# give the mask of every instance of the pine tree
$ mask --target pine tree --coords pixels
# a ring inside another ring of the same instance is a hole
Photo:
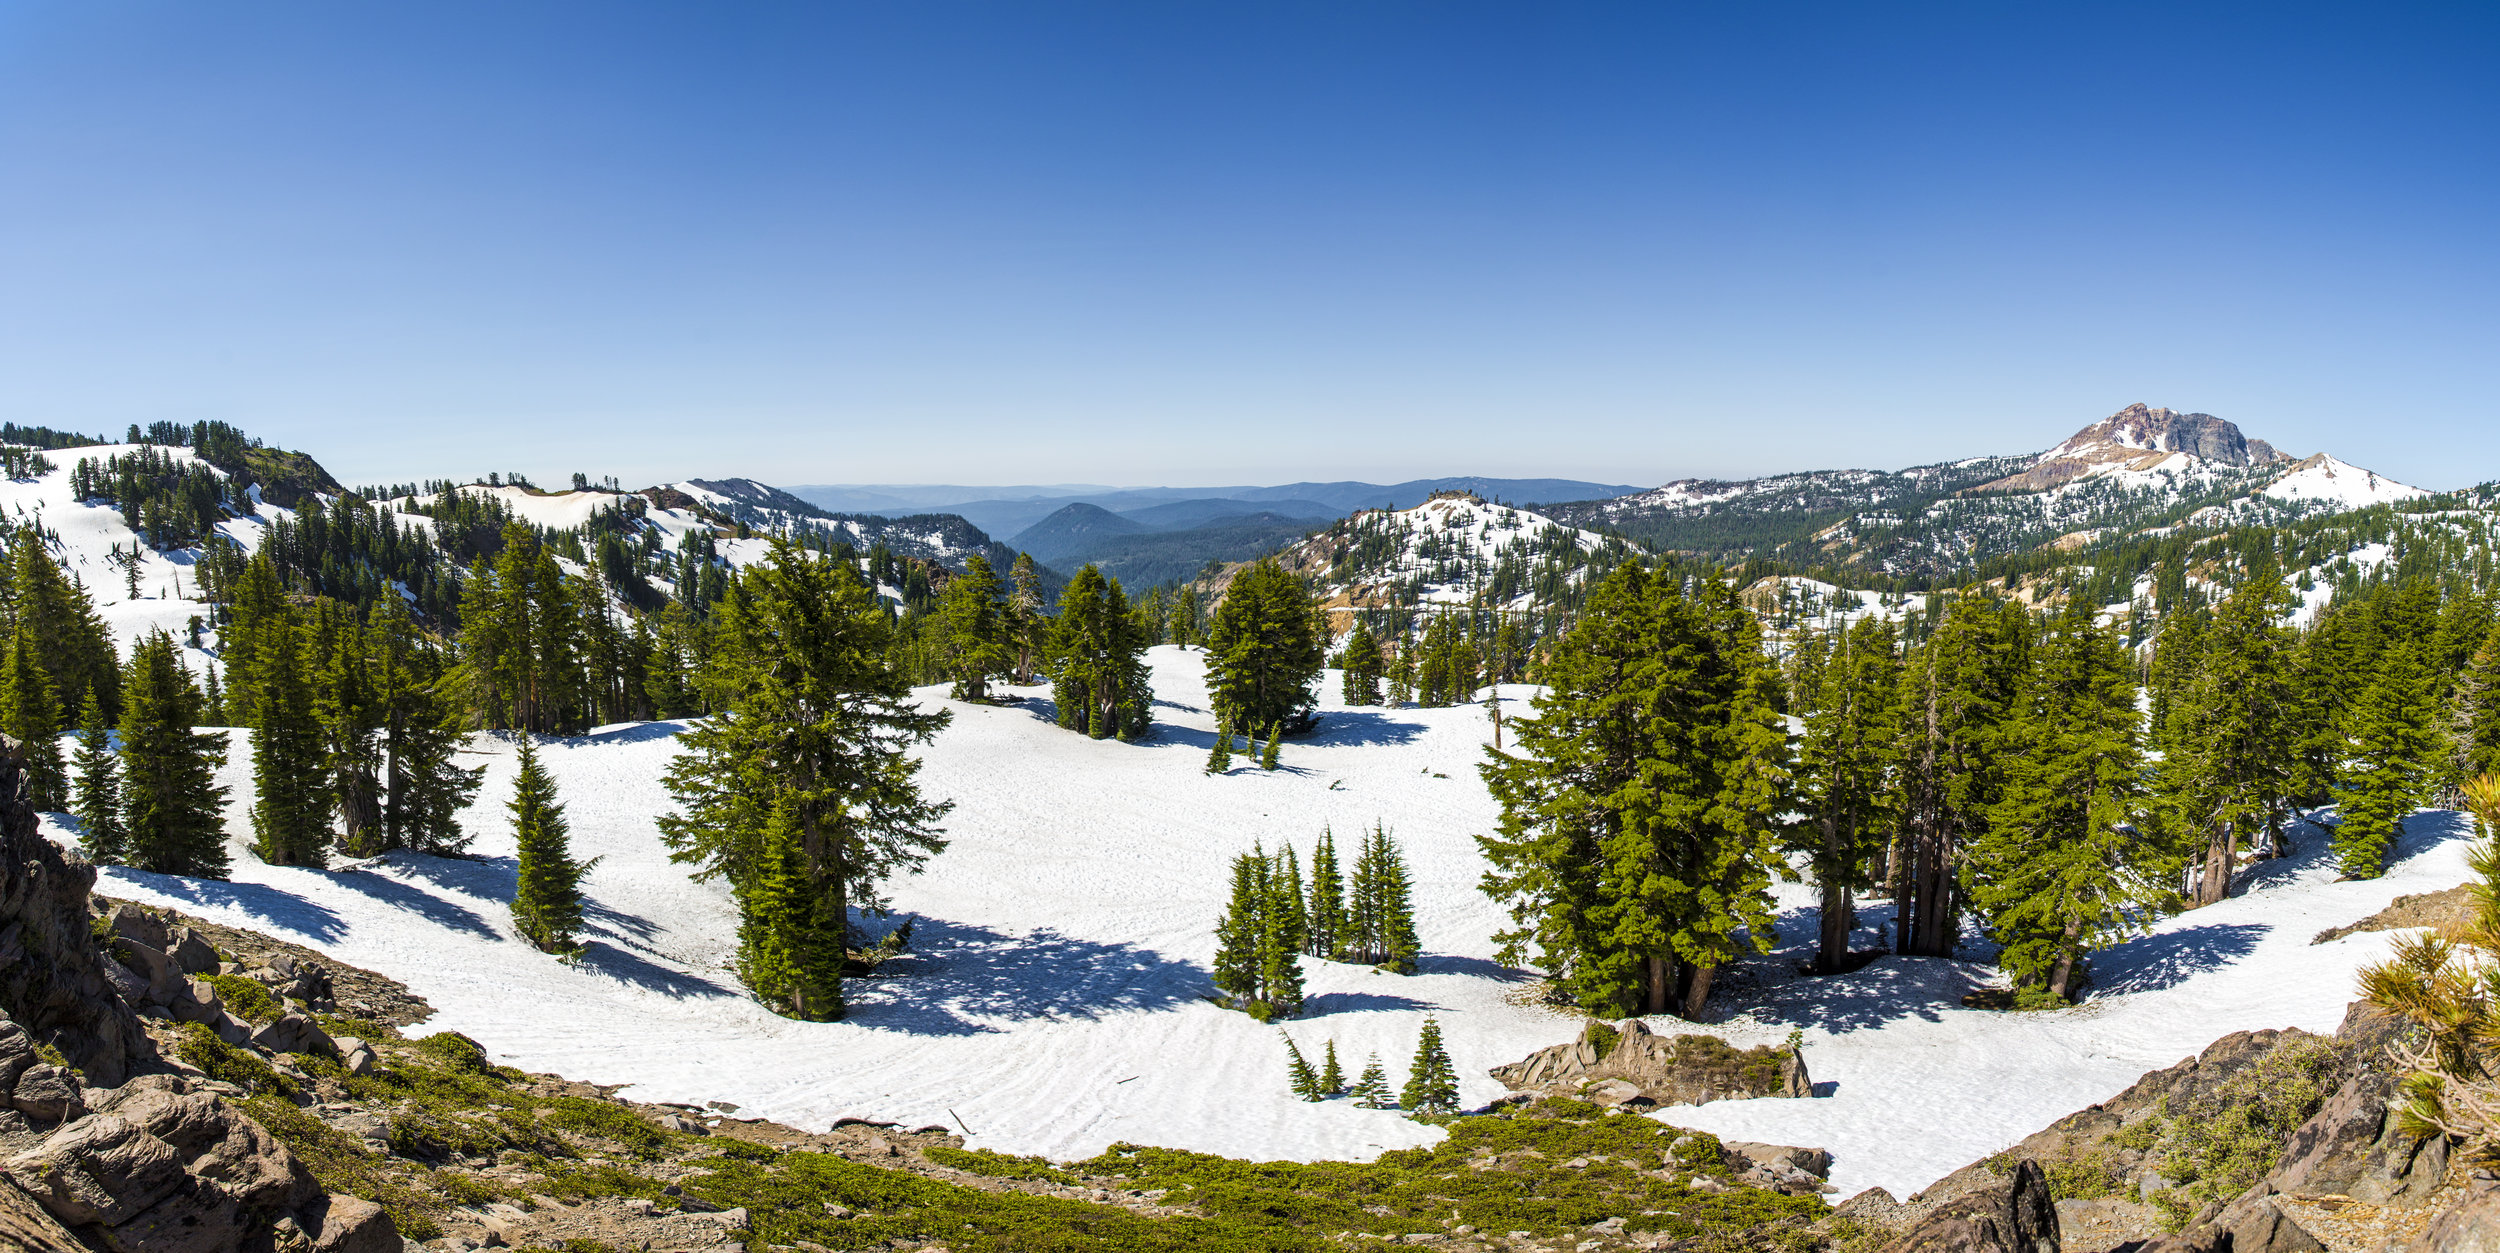
[[[1868,860],[1881,851],[1896,824],[1894,773],[1898,765],[1900,664],[1891,623],[1870,617],[1843,634],[1822,667],[1799,753],[1800,800],[1806,821],[1797,828],[1799,850],[1808,854],[1820,892],[1820,933],[1816,965],[1819,973],[1838,973],[1844,966],[1854,917],[1854,893],[1872,886]]]
[[[1006,618],[1014,657],[1013,680],[1017,685],[1032,685],[1044,660],[1050,620],[1043,613],[1045,598],[1038,567],[1029,553],[1020,552],[1010,568]]]
[[[1327,633],[1324,619],[1300,584],[1271,559],[1262,559],[1236,576],[1216,610],[1207,634],[1207,685],[1218,720],[1245,730],[1263,726],[1301,727],[1315,699],[1312,688],[1324,665]]]
[[[1504,961],[1522,965],[1531,949],[1546,969],[1564,971],[1575,999],[1592,1013],[1703,1012],[1714,973],[1747,941],[1761,949],[1771,932],[1769,883],[1778,861],[1774,822],[1788,806],[1787,740],[1774,703],[1777,675],[1761,652],[1758,624],[1721,583],[1704,579],[1691,588],[1629,562],[1591,589],[1577,625],[1553,648],[1535,718],[1518,723],[1516,754],[1489,753],[1482,772],[1503,813],[1496,834],[1478,838],[1490,864],[1482,889],[1508,906],[1517,927],[1496,936]]]
[[[87,591],[64,576],[62,567],[51,558],[45,538],[37,527],[19,527],[11,537],[4,622],[0,624],[12,633],[22,625],[34,641],[34,660],[50,679],[55,721],[82,704],[86,692],[95,692],[108,718],[119,717],[121,677],[116,649]]]
[[[1217,989],[1231,997],[1235,1005],[1245,1008],[1257,999],[1261,987],[1258,950],[1264,889],[1261,879],[1267,862],[1263,853],[1255,849],[1250,853],[1235,856],[1231,868],[1231,889],[1226,911],[1216,927],[1217,949],[1212,980]]]
[[[2489,629],[2459,677],[2450,734],[2453,755],[2452,776],[2462,780],[2500,773],[2500,628]]]
[[[1280,1031],[1279,1035],[1285,1042],[1288,1052],[1289,1090],[1303,1101],[1316,1102],[1325,1098],[1320,1079],[1290,1037]]]
[[[952,806],[921,796],[912,749],[933,739],[950,715],[921,711],[892,659],[893,628],[851,563],[805,553],[777,540],[764,561],[742,570],[715,608],[705,682],[724,709],[686,733],[666,780],[682,811],[657,820],[674,859],[698,865],[697,877],[726,876],[746,915],[753,913],[766,877],[781,876],[797,898],[787,912],[804,923],[801,967],[790,998],[765,1000],[809,1021],[838,1019],[844,1013],[840,977],[851,908],[880,913],[886,906],[875,886],[894,872],[913,869],[945,845],[936,824]],[[788,853],[774,851],[763,837],[776,824],[793,830]]]
[[[337,821],[336,844],[354,856],[377,850],[384,836],[379,709],[371,681],[375,668],[364,633],[352,610],[341,602],[326,599],[315,603],[307,670],[316,677],[312,709],[320,734],[325,776]]]
[[[1324,1058],[1318,1078],[1318,1090],[1323,1097],[1333,1097],[1345,1093],[1346,1083],[1332,1038],[1325,1043]]]
[[[1281,727],[1272,727],[1260,756],[1260,766],[1262,770],[1273,771],[1279,766],[1279,738],[1281,734]]]
[[[1343,668],[1342,699],[1347,706],[1375,706],[1381,704],[1382,656],[1377,640],[1358,616],[1348,637],[1340,659]]]
[[[937,628],[947,660],[947,673],[953,681],[955,698],[977,701],[987,700],[990,680],[1013,673],[1015,660],[1011,624],[1000,581],[985,557],[975,553],[967,558],[965,572],[948,582],[938,612]]]
[[[573,860],[564,808],[527,732],[518,735],[518,772],[513,799],[508,803],[518,852],[518,878],[511,914],[517,933],[542,951],[569,957],[583,949],[575,938],[581,924],[582,906],[578,883],[590,864]]]
[[[1063,590],[1057,615],[1049,623],[1047,651],[1060,725],[1100,738],[1113,735],[1133,741],[1150,731],[1152,703],[1149,667],[1145,664],[1146,633],[1118,584],[1089,563],[1078,571]]]
[[[1391,1096],[1384,1069],[1376,1052],[1367,1056],[1365,1067],[1348,1092],[1359,1107],[1369,1109],[1391,1109],[1397,1107]]]
[[[1306,953],[1316,957],[1333,960],[1343,948],[1346,923],[1344,888],[1331,830],[1325,827],[1313,853],[1306,914],[1307,926]]]
[[[1275,896],[1272,906],[1286,943],[1296,955],[1307,950],[1309,940],[1309,926],[1304,886],[1297,853],[1288,842],[1273,859]]]
[[[21,616],[9,642],[5,660],[5,674],[0,674],[0,725],[18,741],[31,806],[39,811],[56,812],[65,809],[67,795],[66,774],[59,747],[59,716],[50,679],[37,659],[38,646],[27,620]]]
[[[1220,723],[1205,769],[1205,773],[1219,775],[1227,773],[1231,767],[1232,749],[1231,734],[1228,726]]]
[[[2404,819],[2428,801],[2428,781],[2443,755],[2431,697],[2432,677],[2422,661],[2417,640],[2389,640],[2374,675],[2351,713],[2347,765],[2337,785],[2342,797],[2342,819],[2332,839],[2339,864],[2347,878],[2375,878],[2384,872],[2386,855],[2400,836]]]
[[[1260,1021],[1298,1015],[1303,1005],[1303,984],[1299,961],[1304,935],[1298,871],[1293,871],[1290,848],[1272,857],[1254,846],[1253,852],[1236,857],[1232,867],[1232,886],[1227,908],[1216,929],[1218,948],[1213,974],[1214,985],[1235,1005]]]
[[[75,790],[75,810],[83,829],[82,845],[87,858],[96,865],[121,864],[128,858],[128,843],[122,810],[119,758],[111,746],[109,731],[98,699],[89,692],[82,713],[82,732],[75,758],[78,777]]]
[[[1346,959],[1401,974],[1413,974],[1421,949],[1413,928],[1410,884],[1400,853],[1383,825],[1377,824],[1361,843],[1351,881],[1345,928],[1348,938],[1343,949]]]
[[[1298,883],[1288,883],[1285,872],[1290,850],[1268,860],[1261,878],[1259,933],[1256,951],[1262,1004],[1267,1018],[1298,1016],[1303,1006],[1304,986],[1299,962],[1303,939],[1298,924],[1301,907]]]
[[[454,758],[465,740],[460,727],[466,711],[461,701],[445,692],[445,660],[440,651],[423,646],[403,601],[391,596],[376,603],[368,624],[367,641],[372,669],[367,679],[378,730],[384,798],[381,810],[379,839],[348,850],[361,857],[396,847],[445,856],[465,851],[469,838],[457,817],[474,799],[483,770],[460,767]]]
[[[2290,805],[2296,767],[2292,737],[2284,733],[2298,718],[2291,633],[2278,624],[2295,602],[2268,560],[2250,573],[2224,604],[2210,616],[2200,612],[2179,625],[2195,628],[2176,637],[2166,626],[2155,654],[2154,739],[2163,756],[2156,784],[2158,825],[2178,851],[2197,867],[2193,905],[2213,904],[2225,898],[2240,848],[2271,837]]]
[[[228,867],[223,825],[224,788],[214,784],[214,774],[225,758],[224,735],[194,731],[201,698],[176,664],[172,638],[159,630],[136,645],[122,687],[124,698],[120,723],[125,821],[131,867],[161,873],[223,878]]]
[[[2077,596],[2035,650],[2034,661],[1998,742],[2006,759],[2003,791],[1969,852],[1968,891],[1976,913],[2002,947],[2000,964],[2021,990],[2055,1004],[2072,998],[2085,954],[2125,939],[2162,895],[2167,862],[2138,832],[2143,792],[2140,729],[2132,664],[2121,641],[2096,622],[2095,608]]]
[[[327,819],[331,796],[325,781],[323,739],[313,708],[313,695],[307,678],[302,635],[290,615],[281,613],[260,624],[255,673],[249,676],[254,695],[253,762],[256,798],[253,808],[254,852],[270,865],[325,866],[330,834]]]
[[[1904,837],[1888,859],[1897,921],[1896,945],[1905,954],[1951,957],[1960,942],[1963,902],[1959,878],[1968,845],[1982,835],[2002,785],[2001,757],[1995,743],[2026,667],[2030,625],[2020,608],[1965,595],[1952,601],[1936,631],[1905,660],[1899,800]]]
[[[1413,1117],[1454,1114],[1458,1107],[1458,1090],[1455,1070],[1443,1044],[1436,1018],[1426,1017],[1408,1079],[1401,1093],[1401,1104]]]

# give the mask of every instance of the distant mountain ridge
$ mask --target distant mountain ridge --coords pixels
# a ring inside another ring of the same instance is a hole
[[[1322,505],[1333,519],[1363,509],[1411,508],[1438,492],[1459,491],[1510,502],[1595,499],[1637,492],[1640,486],[1561,479],[1512,479],[1459,476],[1413,480],[1387,485],[1353,481],[1307,482],[1262,486],[1087,488],[969,488],[954,500],[936,499],[944,490],[904,485],[795,486],[784,490],[827,509],[878,512],[892,508],[872,501],[909,501],[916,511],[956,513],[995,536],[1015,536],[1070,503],[1089,503],[1118,514],[1189,500],[1227,500],[1281,513],[1293,514],[1286,501]]]

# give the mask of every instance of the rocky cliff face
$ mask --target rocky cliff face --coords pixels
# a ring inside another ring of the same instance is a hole
[[[1978,491],[2042,491],[2090,474],[2116,468],[2146,470],[2175,455],[2184,453],[2212,466],[2242,468],[2292,460],[2264,441],[2247,438],[2234,423],[2207,414],[2178,412],[2137,403],[2081,431],[2041,455],[2028,470],[1983,484]]]
[[[117,995],[109,961],[99,953],[91,938],[88,894],[95,878],[94,868],[76,855],[64,853],[41,835],[27,795],[17,742],[0,736],[0,1008],[35,1044],[56,1049],[95,1086],[118,1086],[152,1051],[130,1004]]]

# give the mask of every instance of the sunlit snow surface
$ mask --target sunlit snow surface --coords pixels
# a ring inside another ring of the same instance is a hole
[[[970,1128],[975,1146],[1071,1158],[1124,1139],[1257,1158],[1363,1157],[1441,1135],[1390,1113],[1290,1098],[1277,1031],[1203,1001],[1229,859],[1256,840],[1309,850],[1323,823],[1346,845],[1376,818],[1391,825],[1413,863],[1425,973],[1405,978],[1309,960],[1312,1015],[1286,1028],[1309,1056],[1332,1038],[1349,1073],[1376,1050],[1400,1083],[1424,1016],[1440,1016],[1470,1105],[1501,1094],[1485,1070],[1574,1035],[1574,1021],[1510,1003],[1523,979],[1492,964],[1489,936],[1505,919],[1475,888],[1483,867],[1471,836],[1490,827],[1495,809],[1473,771],[1490,728],[1481,708],[1329,711],[1318,740],[1285,746],[1282,771],[1202,775],[1211,732],[1196,653],[1156,649],[1157,736],[1143,745],[1092,741],[1052,726],[1043,688],[1021,707],[954,706],[956,722],[927,753],[926,788],[953,801],[948,848],[892,891],[916,938],[899,977],[851,982],[855,1012],[842,1024],[793,1024],[747,1002],[723,968],[734,948],[734,913],[719,883],[692,883],[660,845],[652,818],[670,804],[660,776],[676,747],[676,724],[628,725],[551,743],[543,753],[567,805],[577,853],[602,858],[588,880],[591,956],[569,968],[517,941],[508,922],[514,851],[503,812],[514,772],[508,741],[479,738],[487,784],[469,817],[479,861],[397,855],[370,869],[317,872],[266,867],[245,851],[247,759],[240,741],[229,769],[235,881],[222,884],[108,869],[99,889],[274,933],[401,979],[440,1010],[428,1027],[472,1034],[503,1063],[617,1084],[646,1099],[735,1102],[746,1113],[818,1128],[845,1114]],[[1903,1195],[2242,1027],[2334,1028],[2351,996],[2354,968],[2387,952],[2383,934],[2309,946],[2315,932],[2464,877],[2458,827],[2426,814],[2386,879],[2340,885],[2319,858],[2320,832],[2303,829],[2300,856],[2266,867],[2246,896],[2166,922],[2158,934],[2097,959],[2097,997],[2070,1012],[2012,1015],[1962,1009],[1958,997],[1993,972],[1972,963],[1891,958],[1835,980],[1794,979],[1792,949],[1727,975],[1729,1021],[1711,1028],[1740,1043],[1777,1042],[1796,1024],[1825,1099],[1718,1103],[1662,1116],[1724,1135],[1831,1147],[1842,1192],[1879,1184]],[[1815,929],[1806,887],[1784,886],[1782,936],[1803,944]]]

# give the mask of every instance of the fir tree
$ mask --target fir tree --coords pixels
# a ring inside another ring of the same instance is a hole
[[[1266,861],[1263,852],[1255,851],[1234,857],[1231,868],[1231,889],[1225,913],[1216,926],[1217,949],[1212,981],[1218,990],[1229,995],[1236,1006],[1245,1007],[1256,1000],[1261,986],[1258,949],[1264,893],[1263,877]]]
[[[2452,775],[2462,780],[2500,773],[2500,627],[2488,630],[2458,680],[2450,737],[2453,758]]]
[[[1455,1070],[1443,1045],[1437,1019],[1428,1016],[1423,1026],[1407,1082],[1402,1090],[1400,1103],[1413,1117],[1454,1114],[1458,1107],[1458,1090]]]
[[[2194,615],[2181,624],[2193,629],[2177,637],[2166,626],[2155,650],[2154,738],[2163,756],[2156,784],[2158,823],[2172,844],[2197,867],[2192,903],[2212,904],[2225,898],[2240,848],[2271,836],[2289,807],[2297,762],[2285,728],[2298,722],[2292,635],[2278,623],[2295,603],[2269,561],[2253,571],[2215,613]]]
[[[1014,657],[1013,680],[1017,685],[1031,685],[1044,659],[1050,621],[1043,613],[1045,598],[1038,566],[1029,553],[1020,552],[1011,566],[1006,611],[1006,619]]]
[[[4,672],[0,677],[0,711],[7,733],[19,741],[21,762],[25,773],[29,803],[38,811],[57,812],[66,808],[66,774],[58,741],[60,720],[50,679],[37,658],[38,646],[27,620],[21,616],[8,644]]]
[[[1377,1053],[1368,1055],[1364,1069],[1347,1093],[1359,1107],[1369,1109],[1396,1109],[1386,1078],[1384,1068]]]
[[[1233,860],[1231,897],[1216,930],[1218,947],[1213,974],[1214,985],[1229,996],[1231,1003],[1261,1021],[1297,1015],[1303,1006],[1303,985],[1299,962],[1303,936],[1298,874],[1289,873],[1290,850],[1271,857],[1257,848]]]
[[[253,807],[254,852],[270,865],[325,866],[330,833],[327,821],[330,797],[325,777],[323,739],[315,714],[301,635],[289,614],[280,614],[261,624],[262,635],[251,680],[256,718],[253,728],[253,761],[256,801]]]
[[[1333,960],[1343,948],[1346,925],[1344,888],[1331,831],[1325,826],[1313,853],[1306,914],[1307,926],[1306,952],[1315,957]]]
[[[530,736],[523,732],[518,738],[518,775],[509,807],[518,853],[518,879],[511,911],[515,929],[525,939],[543,951],[569,957],[583,951],[575,937],[581,925],[582,905],[578,883],[590,864],[575,861],[571,855],[567,822],[553,781],[541,765]]]
[[[1261,879],[1261,901],[1259,935],[1256,951],[1260,981],[1260,997],[1268,1018],[1297,1016],[1301,1011],[1305,994],[1299,961],[1303,938],[1299,924],[1301,909],[1298,883],[1288,883],[1285,872],[1290,849],[1268,861]]]
[[[793,995],[765,1000],[800,1018],[831,1021],[844,1013],[840,983],[850,908],[883,911],[876,885],[893,873],[912,870],[945,845],[936,825],[952,805],[923,798],[911,749],[932,740],[950,715],[920,711],[891,657],[892,627],[852,564],[804,554],[778,540],[764,561],[742,571],[715,608],[705,682],[724,709],[686,733],[666,780],[682,812],[658,819],[674,859],[698,865],[697,877],[726,876],[750,916],[768,877],[779,877],[796,896],[786,914],[803,921],[806,943],[791,948]],[[777,825],[794,832],[777,851],[763,836]]]
[[[1352,876],[1344,928],[1348,937],[1343,949],[1346,959],[1402,974],[1412,974],[1421,949],[1413,928],[1409,881],[1401,856],[1384,825],[1377,825],[1362,841]]]
[[[1264,726],[1300,727],[1314,702],[1313,685],[1324,667],[1326,631],[1324,619],[1300,584],[1271,559],[1263,559],[1237,575],[1216,610],[1207,635],[1207,684],[1216,714],[1225,724],[1248,729]]]
[[[1220,723],[1205,769],[1205,773],[1221,775],[1227,773],[1231,767],[1232,745],[1229,727]]]
[[[2001,758],[1995,744],[2027,664],[2029,621],[2019,608],[1965,595],[1952,601],[1936,631],[1905,661],[1899,798],[1904,836],[1889,858],[1899,951],[1914,955],[1951,956],[1960,941],[1963,903],[1959,878],[1968,845],[1982,835],[2002,785]]]
[[[990,680],[1013,673],[1015,659],[1011,623],[999,579],[985,557],[975,553],[966,559],[966,570],[947,584],[938,612],[937,625],[956,699],[986,701]]]
[[[121,676],[115,647],[87,591],[64,576],[61,566],[52,559],[42,533],[33,526],[19,528],[11,537],[4,621],[0,621],[12,634],[21,626],[34,640],[34,659],[51,681],[52,704],[56,720],[80,706],[87,692],[95,692],[108,718],[119,717]]]
[[[1837,973],[1843,968],[1854,918],[1854,893],[1872,886],[1868,865],[1895,828],[1894,786],[1899,747],[1900,664],[1890,622],[1870,617],[1846,632],[1821,667],[1799,754],[1800,801],[1806,820],[1796,828],[1798,848],[1809,856],[1820,893],[1820,930],[1816,966],[1820,973]]]
[[[1060,725],[1100,738],[1113,735],[1132,740],[1150,731],[1152,702],[1149,669],[1144,660],[1146,633],[1116,580],[1107,578],[1091,563],[1080,569],[1063,590],[1058,615],[1049,622],[1047,649]]]
[[[1289,1036],[1280,1031],[1279,1035],[1285,1042],[1288,1052],[1289,1089],[1297,1097],[1308,1102],[1317,1102],[1325,1098],[1320,1078]]]
[[[213,778],[225,755],[224,736],[194,731],[201,698],[176,664],[172,638],[160,631],[143,638],[135,647],[122,688],[124,699],[120,724],[125,822],[131,867],[154,872],[223,878],[227,869],[223,824],[224,789]]]
[[[1318,1089],[1323,1097],[1333,1097],[1345,1093],[1346,1083],[1332,1038],[1325,1043],[1324,1058],[1318,1078]]]
[[[89,860],[97,865],[122,864],[128,857],[127,838],[122,811],[119,759],[113,748],[100,702],[89,692],[82,713],[82,732],[74,759],[78,776],[75,791],[75,810],[83,829],[82,845]]]
[[[1375,706],[1381,704],[1382,655],[1377,641],[1358,615],[1339,660],[1343,668],[1342,699],[1347,706]]]
[[[445,661],[439,651],[424,647],[403,601],[391,596],[378,602],[371,614],[366,635],[371,670],[366,680],[378,729],[384,798],[378,839],[348,849],[361,857],[395,847],[446,856],[463,852],[469,839],[457,817],[474,799],[483,770],[460,767],[454,758],[465,740],[460,727],[465,711],[461,702],[445,692]]]
[[[2342,818],[2332,840],[2339,864],[2347,878],[2376,878],[2384,871],[2386,855],[2401,834],[2403,820],[2428,801],[2428,780],[2436,769],[2442,752],[2432,706],[2432,678],[2422,661],[2417,640],[2390,640],[2374,675],[2351,714],[2347,765],[2338,784],[2342,797]]]
[[[1279,738],[1281,734],[1281,727],[1271,727],[1270,733],[1260,754],[1260,769],[1270,771],[1276,770],[1279,763]]]
[[[2095,621],[2095,608],[2076,596],[2043,641],[1999,742],[2006,761],[2002,794],[1970,849],[1969,892],[1974,909],[2001,947],[2000,965],[2020,988],[2056,1003],[2072,998],[2084,955],[2125,938],[2159,899],[2164,861],[2137,833],[2143,787],[2138,714],[2132,664],[2121,641]]]
[[[1774,706],[1777,676],[1761,652],[1758,625],[1720,582],[1704,579],[1688,593],[1680,580],[1627,563],[1592,589],[1576,626],[1555,647],[1544,668],[1547,691],[1535,701],[1538,717],[1518,723],[1515,755],[1491,752],[1482,772],[1503,813],[1496,834],[1478,838],[1491,866],[1482,889],[1508,906],[1517,927],[1496,936],[1504,961],[1522,965],[1532,949],[1545,969],[1565,971],[1575,1000],[1592,1013],[1702,1012],[1716,969],[1737,955],[1741,931],[1760,949],[1771,932],[1769,884],[1778,861],[1773,822],[1788,806],[1787,740]]]
[[[1285,943],[1297,954],[1307,950],[1309,927],[1304,885],[1297,853],[1288,842],[1273,859],[1275,896],[1272,907],[1282,929]]]

